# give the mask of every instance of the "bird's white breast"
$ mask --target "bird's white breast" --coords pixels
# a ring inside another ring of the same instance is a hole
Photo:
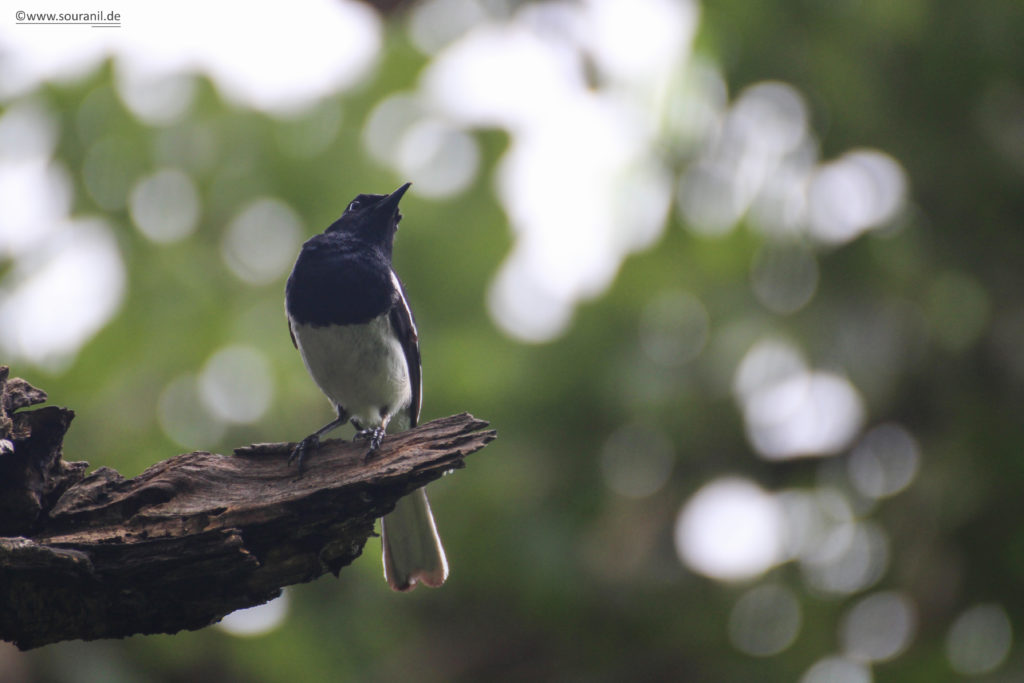
[[[386,313],[365,324],[316,326],[292,323],[293,334],[309,373],[325,395],[336,405],[344,409],[365,428],[380,426],[383,420],[382,410],[388,418],[409,404],[412,399],[408,368],[402,347],[393,333],[389,319]]]

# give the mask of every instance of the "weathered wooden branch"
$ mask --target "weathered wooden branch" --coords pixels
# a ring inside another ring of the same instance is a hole
[[[169,633],[208,626],[236,609],[260,604],[279,595],[283,586],[312,580],[328,571],[336,574],[360,555],[377,519],[391,510],[398,498],[463,465],[463,458],[496,438],[485,422],[465,413],[435,420],[409,431],[387,437],[375,458],[364,462],[365,444],[332,440],[323,442],[317,456],[309,458],[300,477],[286,461],[292,443],[257,444],[237,449],[231,457],[199,451],[161,461],[131,480],[104,466],[86,476],[87,463],[62,461],[61,444],[74,412],[57,406],[17,412],[21,408],[46,401],[46,394],[19,379],[8,379],[8,368],[0,365],[0,637],[25,650],[61,640],[121,637],[137,633]]]

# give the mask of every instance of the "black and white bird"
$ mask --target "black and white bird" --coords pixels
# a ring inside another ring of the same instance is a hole
[[[406,183],[389,195],[358,194],[337,221],[304,243],[286,286],[285,307],[292,338],[311,377],[331,403],[338,417],[301,441],[290,455],[301,471],[303,461],[317,450],[321,437],[350,421],[357,430],[356,437],[368,441],[368,458],[374,454],[388,429],[399,431],[417,426],[422,400],[420,351],[416,326],[402,284],[392,266],[393,240],[402,216],[397,206],[411,183]],[[399,500],[394,510],[381,521],[381,532],[385,578],[394,590],[409,590],[419,583],[437,587],[447,579],[448,565],[423,487]]]

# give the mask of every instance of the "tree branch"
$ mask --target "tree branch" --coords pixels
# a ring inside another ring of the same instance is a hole
[[[328,571],[336,574],[360,555],[377,518],[389,512],[397,499],[463,465],[463,458],[495,439],[496,433],[467,413],[435,420],[408,431],[388,436],[373,459],[364,463],[365,444],[328,440],[307,463],[301,476],[286,462],[292,443],[257,444],[237,449],[231,457],[199,451],[161,461],[131,480],[104,466],[85,477],[86,463],[67,463],[61,459],[61,442],[74,413],[54,406],[20,413],[17,409],[44,401],[47,395],[19,379],[7,380],[8,368],[0,366],[0,547],[0,637],[25,650],[61,640],[121,637],[137,633],[170,633],[207,626],[236,609],[260,604],[279,595],[282,586],[313,580]]]

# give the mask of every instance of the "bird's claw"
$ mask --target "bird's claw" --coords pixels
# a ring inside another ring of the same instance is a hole
[[[355,434],[355,438],[369,441],[369,449],[364,457],[364,461],[371,459],[381,444],[385,434],[385,430],[381,427],[377,427],[360,430]]]
[[[312,434],[304,439],[296,445],[289,455],[288,462],[291,466],[293,462],[297,463],[297,467],[300,474],[302,473],[303,463],[307,453],[312,452],[317,450],[319,446],[319,438],[316,434]]]

